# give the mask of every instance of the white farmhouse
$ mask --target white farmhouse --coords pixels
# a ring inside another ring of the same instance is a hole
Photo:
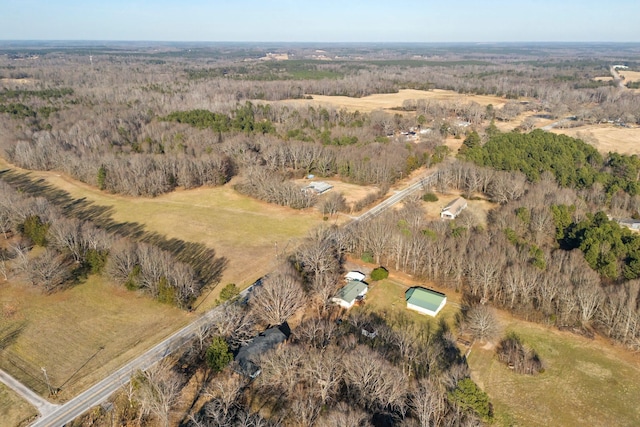
[[[356,280],[351,280],[344,287],[339,290],[337,295],[333,298],[332,297],[332,302],[337,304],[344,308],[348,309],[352,307],[357,300],[362,300],[364,296],[368,291],[368,286],[366,283]]]

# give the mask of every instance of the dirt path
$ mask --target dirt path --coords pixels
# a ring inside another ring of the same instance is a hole
[[[623,79],[617,71],[612,65],[610,68],[610,72],[617,86],[622,89],[627,89],[624,83]]]

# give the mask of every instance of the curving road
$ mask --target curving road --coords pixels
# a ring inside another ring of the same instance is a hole
[[[216,307],[204,314],[193,322],[173,334],[121,368],[69,401],[59,406],[50,405],[45,410],[41,410],[42,416],[33,423],[32,427],[61,427],[70,422],[90,409],[104,402],[121,387],[128,383],[132,374],[139,370],[145,370],[183,346],[193,338],[199,327],[210,321],[214,313],[221,308]],[[353,218],[352,223],[370,219],[382,213],[408,196],[432,183],[435,179],[437,171],[430,171],[410,185],[394,194],[358,217]],[[241,298],[245,298],[255,284],[255,283],[240,293]]]

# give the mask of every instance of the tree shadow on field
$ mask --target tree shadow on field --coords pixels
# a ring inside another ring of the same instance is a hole
[[[8,322],[0,328],[0,353],[6,349],[16,342],[17,339],[25,328],[27,324],[26,320],[21,322]]]
[[[116,222],[113,218],[114,208],[110,206],[101,206],[85,198],[75,199],[69,193],[54,186],[43,179],[33,179],[29,173],[21,173],[8,169],[0,172],[0,178],[6,182],[19,192],[35,197],[43,197],[58,208],[66,216],[89,222],[113,235],[129,238],[134,241],[143,242],[155,245],[175,256],[177,260],[191,266],[204,286],[215,286],[220,283],[222,274],[228,263],[226,257],[216,256],[215,250],[200,243],[189,242],[146,230],[143,224],[135,222]]]

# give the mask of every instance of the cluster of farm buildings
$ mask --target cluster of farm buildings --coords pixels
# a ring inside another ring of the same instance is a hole
[[[291,332],[287,323],[272,327],[261,333],[246,345],[240,348],[235,358],[237,372],[255,379],[261,372],[258,362],[260,355],[286,341]],[[406,308],[422,314],[434,317],[443,309],[447,301],[446,295],[423,287],[412,287],[405,292]],[[358,271],[350,271],[344,276],[345,282],[331,301],[335,304],[347,310],[364,301],[370,285],[365,281],[366,275]],[[466,200],[460,197],[452,201],[441,209],[441,219],[455,219],[467,206]],[[329,190],[333,187],[326,183],[317,181],[309,184],[304,190],[321,194]],[[375,339],[376,331],[363,328],[361,334]]]
[[[260,375],[261,371],[259,364],[260,356],[269,350],[274,348],[287,340],[291,333],[288,323],[270,328],[261,333],[250,342],[240,348],[235,358],[236,371],[252,379]],[[407,309],[413,310],[419,313],[435,317],[446,304],[446,295],[423,287],[411,287],[405,294]],[[345,275],[345,284],[331,301],[347,310],[365,299],[369,286],[365,281],[366,275],[357,271],[351,271]],[[361,334],[374,339],[377,335],[376,331],[363,328]]]

